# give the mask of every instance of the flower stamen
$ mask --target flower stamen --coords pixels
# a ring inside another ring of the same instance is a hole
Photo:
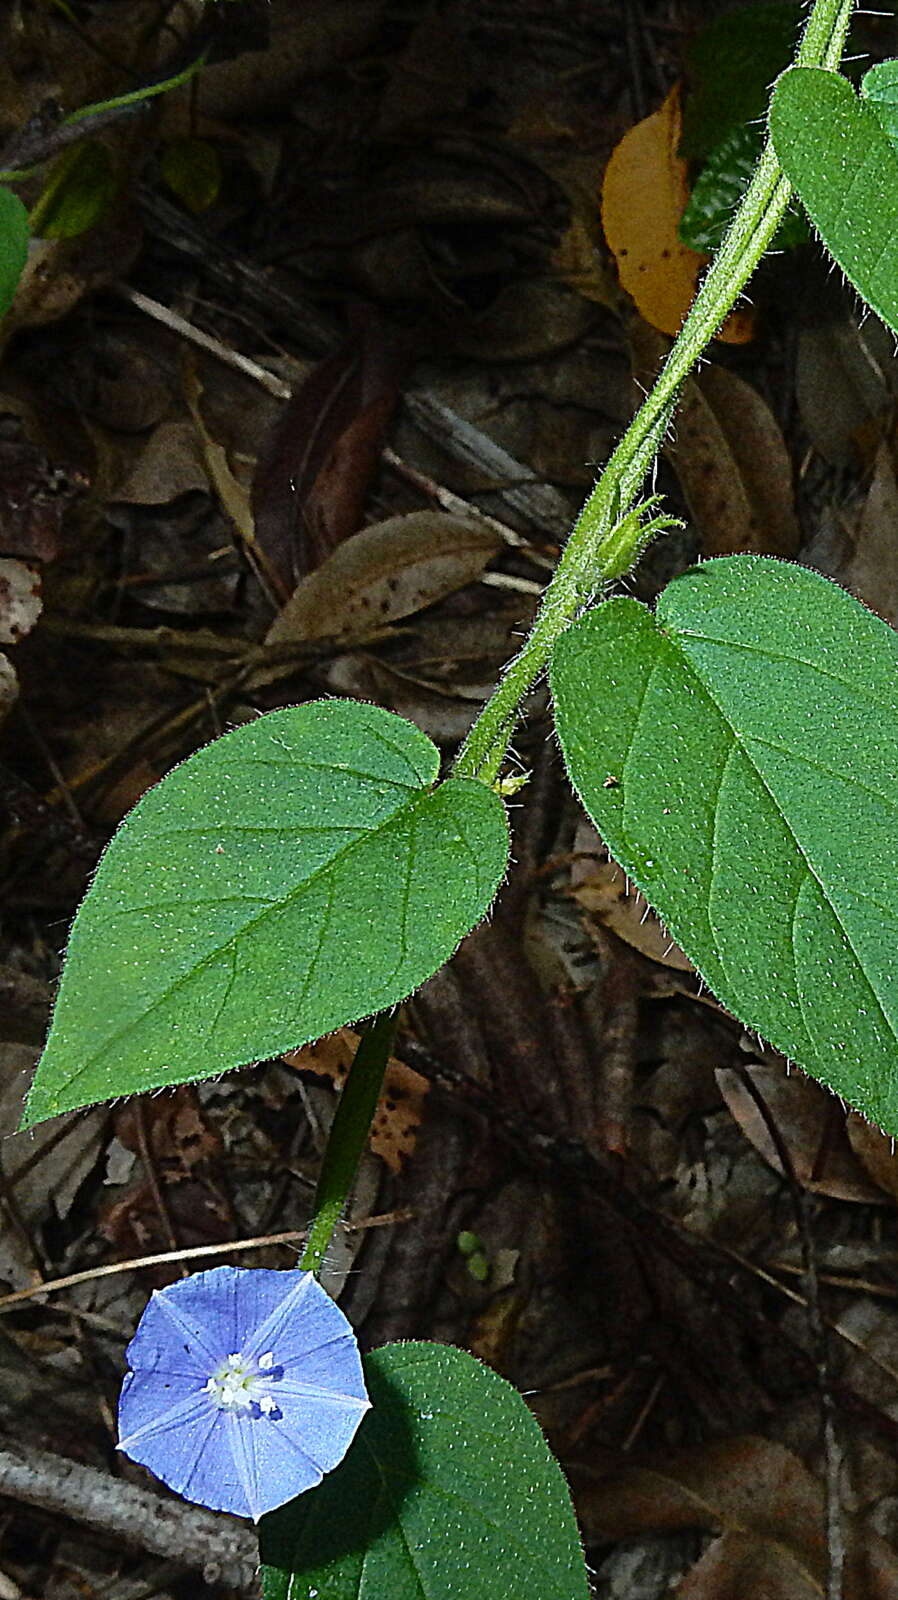
[[[268,1352],[256,1361],[237,1352],[229,1355],[208,1379],[203,1388],[218,1409],[233,1412],[248,1412],[253,1415],[273,1416],[280,1412],[276,1401],[267,1391],[269,1383],[280,1375],[274,1368],[274,1352]]]

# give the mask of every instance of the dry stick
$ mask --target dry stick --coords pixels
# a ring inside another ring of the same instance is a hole
[[[767,1104],[746,1068],[740,1064],[737,1069],[740,1080],[758,1110],[772,1143],[789,1188],[801,1244],[807,1316],[814,1351],[821,1410],[825,1463],[825,1518],[828,1566],[825,1600],[842,1600],[845,1559],[845,1543],[840,1501],[841,1452],[836,1430],[836,1409],[830,1374],[826,1331],[820,1307],[816,1251],[809,1219],[806,1193],[797,1178],[791,1155]]]
[[[289,400],[293,391],[289,384],[263,366],[224,343],[160,302],[124,284],[118,284],[113,287],[116,294],[142,312],[183,338],[249,378],[280,400]]]
[[[160,1496],[91,1467],[23,1444],[9,1443],[0,1450],[0,1494],[58,1516],[68,1517],[134,1547],[177,1562],[180,1566],[201,1571],[205,1581],[253,1591],[257,1586],[258,1550],[254,1533],[233,1519]]]
[[[712,1243],[714,1251],[729,1258],[733,1263],[766,1284],[793,1304],[808,1308],[808,1298],[781,1282],[773,1272],[789,1273],[804,1276],[804,1269],[783,1263],[771,1263],[774,1270],[769,1271],[734,1248],[716,1240]],[[898,1370],[881,1357],[859,1337],[839,1323],[828,1318],[823,1318],[824,1326],[829,1334],[834,1335],[878,1369],[894,1386],[898,1381]],[[836,1287],[858,1287],[849,1283],[818,1274],[818,1281],[832,1284]],[[681,1231],[706,1242],[701,1236],[692,1234],[692,1230],[681,1225]],[[869,1291],[874,1294],[884,1292],[872,1285]]]
[[[460,420],[447,408],[424,397],[409,396],[406,402],[425,434],[438,437],[438,424],[456,420],[459,437],[458,451],[465,461],[483,468],[487,460],[496,473],[511,471],[510,481],[504,485],[507,494],[523,485],[532,493],[538,489],[540,508],[547,516],[553,509],[561,515],[561,501],[553,490],[526,475],[515,460],[466,422],[462,431]],[[200,348],[264,388],[276,398],[286,402],[293,397],[293,387],[261,364],[237,351],[162,303],[126,285],[113,286],[117,295],[194,346]],[[529,552],[528,540],[515,530],[418,470],[387,446],[380,453],[385,464],[453,514],[476,518],[490,527],[510,546],[524,548],[542,565],[544,560],[535,552]],[[552,570],[555,563],[546,559],[544,564]]]
[[[56,1279],[45,1281],[0,1297],[0,1311],[9,1309],[37,1297],[124,1272],[162,1264],[170,1264],[227,1254],[231,1252],[273,1246],[305,1243],[309,1230],[303,1229],[246,1238],[152,1254],[87,1269]],[[411,1220],[412,1214],[409,1210],[397,1210],[353,1222],[346,1221],[343,1226],[347,1232],[358,1232]]]
[[[233,296],[236,289],[251,309],[282,326],[299,345],[318,357],[335,349],[344,335],[338,323],[281,287],[268,273],[230,251],[158,193],[142,189],[140,197],[143,210],[161,239],[197,264],[205,275]],[[570,526],[570,503],[552,486],[543,482],[493,440],[430,392],[411,390],[403,396],[403,409],[418,430],[439,445],[442,454],[485,479],[481,492],[524,519],[532,529],[555,539]],[[148,310],[154,303],[143,297],[142,309]]]

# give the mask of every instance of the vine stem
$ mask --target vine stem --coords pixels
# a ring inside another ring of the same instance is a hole
[[[634,508],[673,416],[681,386],[734,305],[775,234],[791,197],[791,189],[768,139],[734,219],[704,279],[654,385],[616,447],[574,525],[554,575],[545,592],[532,631],[471,728],[457,758],[454,774],[496,782],[519,715],[520,703],[548,663],[554,643],[606,583],[623,576],[634,565],[646,541],[647,529]],[[853,0],[814,0],[796,56],[796,64],[838,69],[853,8]]]
[[[546,591],[531,634],[475,722],[457,758],[455,773],[493,783],[497,778],[517,721],[521,700],[547,664],[554,642],[605,583],[623,575],[635,562],[649,532],[636,508],[645,478],[661,446],[683,382],[730,311],[774,235],[792,193],[768,141],[762,153],[748,189],[654,385],[609,460],[573,528],[555,574]],[[377,1104],[395,1030],[394,1013],[380,1013],[365,1031],[342,1091],[324,1154],[302,1268],[319,1274],[334,1231],[345,1208]],[[838,68],[854,0],[814,0],[796,57],[797,64]]]
[[[313,1213],[300,1267],[318,1276],[335,1229],[345,1209],[360,1159],[369,1135],[394,1037],[396,1021],[395,1012],[377,1014],[362,1036],[341,1093],[325,1149],[313,1205]]]

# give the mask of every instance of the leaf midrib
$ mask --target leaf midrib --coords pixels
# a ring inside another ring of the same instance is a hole
[[[664,630],[671,643],[678,647],[683,666],[694,678],[713,705],[731,736],[764,789],[793,842],[808,875],[817,884],[821,894],[829,908],[856,965],[857,971],[869,991],[891,1037],[898,1043],[898,1031],[886,1012],[882,1002],[867,974],[846,927],[826,885],[810,861],[788,817],[783,811],[766,778],[747,748],[744,739],[753,739],[753,735],[741,736],[700,672],[688,656],[680,641],[680,635],[671,627],[669,632]],[[707,639],[725,649],[731,647],[728,641]],[[801,1004],[801,992],[796,981],[796,996]],[[815,664],[804,662],[812,670],[817,670]],[[796,661],[800,658],[778,657],[774,659],[791,659]],[[718,807],[715,802],[715,828]],[[793,938],[793,960],[796,955]],[[695,638],[695,634],[689,633],[686,637]],[[710,925],[710,895],[708,920]],[[726,972],[728,966],[720,962]]]
[[[716,645],[729,650],[746,652],[778,664],[789,664],[806,667],[811,671],[838,684],[858,697],[861,704],[865,704],[859,691],[857,683],[814,661],[787,651],[766,649],[762,646],[741,640],[729,639],[685,627],[679,627],[669,621],[657,624],[660,633],[685,654],[680,641],[689,640]],[[898,699],[893,707],[886,707],[871,698],[869,704],[879,710],[886,709],[898,715]],[[699,681],[703,683],[697,668],[689,664]],[[871,620],[875,620],[871,612]]]
[[[352,852],[360,848],[373,835],[387,831],[392,826],[411,820],[415,813],[436,790],[434,785],[420,791],[382,822],[365,830],[363,836],[352,839],[281,898],[267,903],[263,911],[252,918],[167,987],[148,1005],[142,1009],[138,1017],[130,1019],[122,1028],[106,1037],[97,1051],[82,1063],[76,1071],[67,1077],[65,1086],[70,1087],[95,1066],[101,1055],[126,1036],[135,1025],[142,1023],[227,950],[233,947],[274,911],[281,911],[318,879],[343,865]],[[317,960],[317,953],[310,966],[311,973]],[[94,931],[89,925],[87,937]],[[121,914],[131,913],[129,908]]]

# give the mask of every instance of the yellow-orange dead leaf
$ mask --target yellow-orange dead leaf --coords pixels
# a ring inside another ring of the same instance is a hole
[[[629,129],[613,151],[604,175],[601,202],[602,222],[608,246],[615,258],[622,287],[630,294],[642,316],[657,329],[675,337],[695,294],[699,275],[708,258],[689,249],[679,239],[678,224],[688,199],[687,164],[677,155],[681,133],[680,85],[675,85],[659,110]],[[753,314],[740,309],[732,313],[717,336],[728,343],[745,343],[753,337]]]
[[[369,1142],[371,1151],[383,1160],[391,1172],[398,1173],[403,1161],[414,1149],[416,1130],[423,1115],[423,1100],[430,1087],[426,1079],[397,1059],[391,1057],[387,1066],[382,1093],[378,1102]],[[303,1049],[284,1054],[283,1059],[288,1065],[330,1080],[338,1088],[342,1087],[359,1043],[359,1036],[351,1029],[345,1028]]]

